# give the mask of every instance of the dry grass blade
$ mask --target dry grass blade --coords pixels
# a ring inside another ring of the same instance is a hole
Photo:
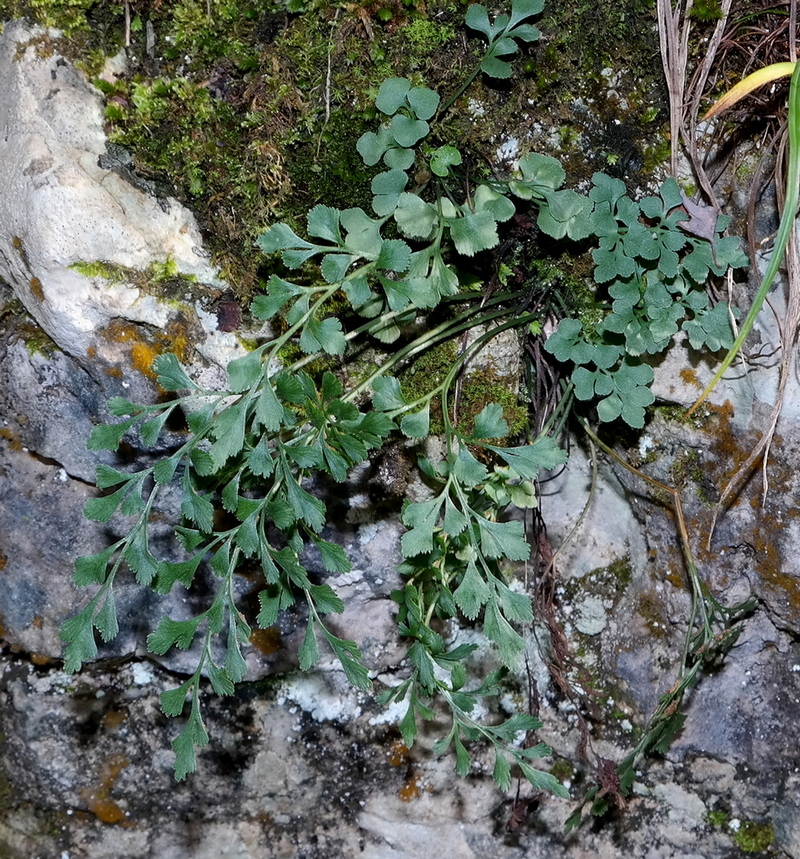
[[[703,119],[710,119],[733,106],[761,86],[792,74],[795,65],[792,61],[772,64],[749,75],[726,92],[709,110],[705,115]]]
[[[684,126],[684,96],[686,73],[688,58],[688,43],[691,26],[689,15],[694,0],[678,0],[678,6],[673,6],[670,0],[657,0],[657,15],[662,64],[667,85],[670,111],[670,166],[672,175],[676,177],[679,150]]]

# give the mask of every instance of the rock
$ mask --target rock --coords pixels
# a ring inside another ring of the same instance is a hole
[[[99,359],[114,367],[120,363],[120,337],[153,346],[154,336],[180,323],[179,312],[124,276],[119,279],[81,274],[73,265],[99,262],[137,272],[168,263],[174,270],[201,283],[219,286],[216,272],[210,264],[192,213],[172,198],[160,198],[136,188],[111,167],[105,134],[102,97],[71,64],[53,50],[40,50],[46,35],[19,22],[10,22],[0,36],[0,74],[4,83],[0,104],[6,131],[0,142],[0,182],[4,189],[4,204],[0,213],[0,278],[12,285],[26,309],[63,351],[75,357]],[[222,346],[223,361],[243,352],[232,334],[223,335],[194,311],[193,300],[180,295],[186,317]],[[149,367],[146,350],[141,346],[141,371]]]

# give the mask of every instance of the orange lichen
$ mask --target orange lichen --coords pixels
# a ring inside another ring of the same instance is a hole
[[[41,280],[36,277],[34,277],[29,280],[29,284],[32,293],[36,300],[40,303],[44,302],[45,297]]]
[[[404,783],[399,792],[399,797],[402,802],[410,802],[413,800],[418,799],[421,794],[422,788],[422,783],[420,777],[416,776],[413,776]]]
[[[281,639],[280,632],[277,626],[273,626],[266,629],[253,629],[249,637],[249,643],[263,655],[269,655],[278,651],[283,647],[283,643]]]
[[[133,368],[149,378],[155,378],[155,374],[152,369],[152,365],[155,359],[162,351],[156,346],[142,342],[133,344],[131,351],[131,364]]]
[[[697,376],[696,371],[692,368],[684,368],[679,372],[679,376],[685,384],[693,386],[700,389],[702,386]]]
[[[126,756],[118,754],[110,757],[102,770],[99,783],[96,788],[86,789],[81,792],[89,810],[94,814],[97,819],[104,823],[113,825],[118,824],[129,828],[134,825],[128,818],[123,809],[111,798],[110,794],[113,787],[120,775],[130,762]]]
[[[1,571],[6,567],[8,558],[1,552],[0,553],[0,571]]]
[[[393,741],[387,754],[388,755],[389,765],[397,767],[403,765],[408,761],[409,753],[409,749],[399,738]]]
[[[10,429],[5,427],[0,429],[0,438],[6,441],[10,450],[15,451],[21,450],[23,446],[18,435]]]
[[[51,657],[45,654],[34,652],[30,654],[30,660],[33,665],[40,666],[45,666],[50,664],[56,661]]]
[[[115,731],[124,723],[127,718],[127,713],[123,710],[110,709],[103,715],[102,724],[103,729],[109,732]]]
[[[130,347],[130,366],[148,378],[154,379],[155,375],[152,370],[153,361],[164,352],[173,352],[180,361],[186,362],[190,358],[193,348],[193,340],[202,333],[199,326],[186,319],[181,313],[169,321],[163,330],[150,334],[144,327],[119,319],[114,320],[98,333],[108,342],[121,344]],[[110,375],[116,375],[117,368],[109,368],[106,372]],[[124,375],[124,369],[120,368],[118,372]]]

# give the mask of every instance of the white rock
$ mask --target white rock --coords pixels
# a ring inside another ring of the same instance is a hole
[[[5,200],[0,213],[0,276],[10,284],[31,315],[63,350],[80,358],[100,342],[98,332],[116,318],[164,328],[174,310],[130,284],[111,284],[103,278],[88,278],[69,267],[76,262],[105,261],[140,271],[171,258],[181,273],[194,276],[201,283],[219,283],[206,253],[193,214],[174,199],[159,199],[134,187],[117,173],[98,165],[106,150],[102,97],[72,65],[56,54],[43,59],[28,42],[37,32],[18,22],[7,24],[0,38],[0,115],[3,119],[3,133],[0,137],[0,182]],[[202,326],[209,332],[217,328],[212,317]],[[232,347],[236,345],[233,335],[228,335]]]

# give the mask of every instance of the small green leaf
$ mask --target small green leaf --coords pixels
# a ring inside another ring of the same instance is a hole
[[[483,210],[489,213],[497,222],[503,222],[511,218],[516,213],[516,208],[513,202],[503,195],[497,192],[485,185],[479,185],[474,194],[473,203],[476,210]]]
[[[445,503],[445,512],[443,522],[443,528],[445,533],[450,537],[457,537],[467,526],[468,522],[467,518],[453,503],[448,496]]]
[[[487,605],[484,615],[484,630],[488,638],[498,645],[500,659],[504,665],[513,669],[518,666],[525,650],[525,643],[521,636],[513,628],[503,616],[495,600],[491,598]]]
[[[159,563],[151,553],[148,546],[147,533],[144,529],[139,529],[123,551],[122,555],[135,574],[136,580],[140,585],[147,586],[152,582],[158,571]]]
[[[503,448],[490,445],[485,445],[502,458],[519,477],[531,480],[537,480],[542,469],[553,469],[567,461],[567,453],[557,446],[556,440],[549,436],[539,437],[531,446]]]
[[[232,695],[235,690],[234,684],[224,669],[219,667],[209,660],[206,665],[210,682],[215,693],[220,696],[225,696]]]
[[[483,605],[487,603],[491,595],[490,589],[480,574],[474,561],[470,561],[461,583],[453,595],[456,603],[465,616],[471,620],[475,620],[478,616]]]
[[[565,181],[566,175],[561,163],[554,157],[532,153],[519,159],[519,167],[525,182],[532,186],[540,186],[553,190],[560,188]],[[620,183],[622,187],[622,194],[626,193],[624,183]],[[602,174],[595,174],[595,176],[602,176]]]
[[[261,545],[258,527],[258,515],[253,515],[245,519],[236,531],[235,540],[236,546],[240,548],[246,557],[252,557],[256,555]]]
[[[106,522],[110,520],[125,497],[132,489],[131,484],[125,484],[113,493],[109,495],[101,497],[88,499],[84,505],[83,512],[85,517],[93,521]]]
[[[430,127],[426,121],[420,120],[413,120],[403,114],[397,114],[392,119],[390,126],[390,130],[395,140],[400,147],[406,148],[413,147],[429,133]]]
[[[160,696],[160,704],[162,712],[167,716],[172,717],[176,717],[180,715],[183,709],[187,694],[194,681],[191,677],[179,687],[162,692]]]
[[[94,451],[107,450],[114,451],[118,448],[123,436],[138,421],[137,416],[118,424],[108,425],[105,424],[94,427],[87,442],[87,448]]]
[[[374,105],[383,113],[389,115],[395,114],[402,106],[406,104],[406,97],[411,87],[411,83],[406,78],[392,77],[384,80],[381,85]]]
[[[230,361],[227,366],[228,384],[228,390],[234,393],[244,392],[251,388],[261,377],[262,369],[262,356],[266,346],[262,346],[242,357]]]
[[[255,431],[260,427],[269,432],[274,432],[280,429],[283,423],[287,422],[287,413],[278,399],[270,380],[265,380],[258,392],[255,411],[254,427]]]
[[[159,460],[155,465],[153,469],[153,477],[156,483],[160,485],[169,483],[173,478],[181,457],[170,457],[170,458]]]
[[[476,439],[498,438],[505,437],[509,431],[508,425],[502,415],[502,407],[494,402],[486,405],[476,417],[475,419],[472,437]]]
[[[156,373],[158,384],[166,391],[175,391],[185,389],[196,389],[197,387],[188,376],[180,364],[176,356],[171,353],[165,353],[156,357],[151,368]]]
[[[455,769],[457,774],[462,777],[466,777],[469,773],[471,764],[471,759],[459,736],[456,734],[454,737],[454,741],[456,756],[456,764]]]
[[[476,519],[479,527],[482,553],[488,558],[494,559],[505,557],[511,560],[526,560],[530,558],[531,548],[526,540],[522,523],[518,521],[504,522],[495,522],[478,515]]]
[[[222,410],[216,418],[212,430],[216,440],[212,445],[209,452],[216,468],[220,468],[233,456],[239,453],[244,446],[245,425],[249,400],[245,396],[237,402]]]
[[[142,410],[141,406],[137,405],[122,397],[113,397],[109,399],[107,406],[110,414],[117,417],[120,417],[138,414]]]
[[[441,495],[427,501],[413,503],[407,506],[402,515],[402,522],[412,530],[403,535],[401,543],[404,556],[410,557],[431,551],[433,547],[433,531],[438,521],[440,510],[444,499]]]
[[[269,477],[274,470],[275,465],[273,457],[274,451],[269,445],[265,435],[252,450],[247,455],[246,460],[248,469],[257,476],[265,478]]]
[[[493,35],[493,28],[489,20],[487,10],[483,5],[477,4],[471,4],[468,8],[465,18],[465,22],[469,28],[479,31],[491,39]]]
[[[278,223],[259,236],[255,244],[267,255],[291,248],[313,249],[315,246],[297,236],[287,224],[283,223]]]
[[[187,471],[182,482],[184,494],[181,505],[181,512],[186,518],[195,523],[202,532],[210,534],[213,530],[214,507],[205,496],[198,494],[192,485]]]
[[[408,268],[411,256],[411,251],[408,245],[404,241],[395,239],[384,241],[379,255],[376,261],[377,266],[384,269],[395,272],[405,272]]]
[[[339,226],[339,211],[331,207],[321,205],[317,205],[308,212],[307,219],[307,229],[309,235],[327,240],[335,244],[341,244],[341,236]]]
[[[430,169],[436,176],[445,177],[450,174],[450,167],[462,164],[462,156],[458,149],[452,146],[447,145],[436,148],[432,156],[430,162]]]
[[[350,572],[351,568],[350,562],[343,548],[339,544],[332,543],[312,535],[313,541],[320,553],[323,568],[327,571],[333,573],[345,573]]]
[[[173,645],[182,650],[187,650],[192,644],[202,617],[198,617],[183,621],[176,621],[166,616],[161,619],[156,629],[147,637],[147,648],[155,654],[164,655]]]
[[[374,220],[362,209],[345,209],[341,214],[342,225],[347,231],[347,238],[345,242],[345,248],[352,253],[374,259],[380,252],[383,242],[380,231],[383,222]]]
[[[268,320],[281,311],[288,301],[302,292],[301,288],[272,274],[267,283],[268,295],[258,295],[251,304],[251,311],[257,319]]]
[[[64,671],[69,674],[79,671],[83,663],[95,659],[97,655],[97,648],[94,638],[92,619],[96,603],[92,600],[81,612],[65,621],[60,628],[60,636],[67,644],[64,659]]]
[[[436,208],[423,200],[415,194],[403,192],[399,196],[394,214],[394,218],[398,227],[404,235],[410,238],[429,239],[438,225],[438,214]]]
[[[421,411],[403,416],[400,423],[401,432],[409,438],[425,438],[429,435],[430,419],[430,405],[429,401]]]
[[[517,762],[525,777],[535,789],[545,791],[559,797],[566,799],[570,799],[569,791],[553,775],[537,769],[525,763],[518,758]]]
[[[373,132],[367,132],[362,135],[357,142],[356,147],[366,166],[373,166],[379,162],[381,158],[387,150],[394,142],[387,126],[382,126],[377,134]]]
[[[320,531],[325,523],[326,511],[324,503],[299,486],[293,476],[289,474],[287,478],[286,489],[288,499],[297,518],[304,521],[315,531]]]
[[[301,336],[299,343],[301,349],[308,354],[313,354],[320,351],[333,355],[340,355],[344,353],[347,344],[340,321],[332,316],[321,320],[311,318],[306,325]]]
[[[153,589],[160,594],[168,594],[175,582],[180,581],[183,586],[188,589],[191,585],[198,568],[203,559],[203,553],[200,553],[188,561],[178,562],[160,562]]]
[[[309,616],[307,624],[306,630],[302,644],[298,652],[300,669],[305,671],[312,667],[319,659],[319,651],[316,639],[315,630],[315,624],[313,618]]]
[[[452,239],[458,252],[465,256],[473,256],[481,251],[493,248],[499,243],[499,237],[497,232],[496,221],[490,212],[484,211],[469,212],[461,217],[447,219]]]
[[[425,87],[414,87],[408,91],[406,97],[407,101],[416,118],[420,120],[428,120],[432,118],[438,109],[440,98],[437,93]]]
[[[473,487],[477,486],[485,481],[488,475],[488,471],[485,465],[481,463],[473,456],[465,445],[461,445],[457,457],[450,459],[451,473],[456,480],[465,487]]]
[[[94,618],[94,624],[104,642],[108,642],[112,640],[117,636],[119,629],[117,618],[115,602],[113,595],[113,591],[109,588],[102,606]]]
[[[496,595],[499,599],[501,608],[505,616],[511,621],[522,623],[530,623],[533,619],[531,599],[527,594],[522,594],[514,592],[505,584],[497,580],[494,585]]]
[[[408,748],[412,748],[418,732],[415,709],[412,700],[398,726],[404,743]]]
[[[387,167],[392,170],[397,169],[405,171],[409,170],[415,162],[415,153],[413,149],[404,148],[393,146],[384,153],[383,160]]]
[[[510,789],[511,779],[511,773],[510,766],[506,758],[498,748],[495,748],[495,761],[492,774],[494,779],[501,791],[506,792]]]
[[[347,678],[350,683],[357,688],[367,692],[372,691],[372,683],[368,671],[361,661],[362,652],[354,642],[338,638],[323,626],[322,630],[326,640],[340,662]]]
[[[94,555],[78,557],[74,562],[73,582],[79,587],[83,587],[93,584],[102,584],[105,580],[107,567],[121,543],[117,542],[106,549]]]
[[[321,264],[320,269],[326,282],[330,284],[342,282],[346,276],[348,270],[353,263],[357,261],[358,257],[352,254],[333,253],[324,255]]]
[[[102,463],[97,465],[96,470],[96,485],[102,489],[108,488],[133,479],[130,473],[120,471]]]
[[[374,393],[372,404],[374,409],[378,411],[390,411],[401,408],[406,405],[406,401],[402,393],[399,381],[395,378],[390,376],[379,376],[372,383]]]
[[[190,460],[192,467],[196,473],[201,476],[208,476],[214,473],[215,469],[215,464],[213,459],[208,452],[199,448],[194,448],[190,454]]]
[[[309,588],[309,593],[316,609],[320,614],[340,614],[344,612],[344,604],[341,599],[330,586],[326,584],[314,585]]]
[[[174,776],[176,781],[182,781],[187,775],[195,770],[197,765],[195,751],[195,747],[203,747],[208,744],[209,738],[197,708],[193,701],[192,712],[188,721],[182,732],[173,740],[172,747],[176,755],[176,759],[174,767]]]

